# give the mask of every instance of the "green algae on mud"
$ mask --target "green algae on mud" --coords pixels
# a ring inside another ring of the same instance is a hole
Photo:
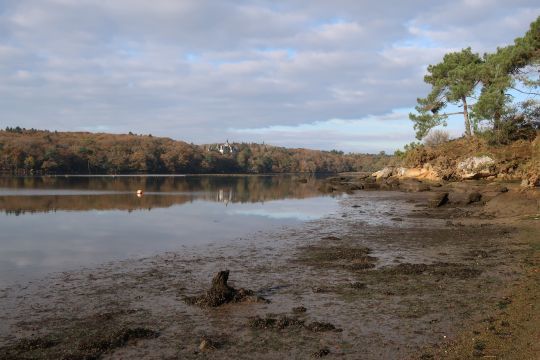
[[[505,290],[500,298],[495,300],[490,304],[492,308],[490,315],[471,323],[462,329],[453,341],[441,347],[433,347],[425,350],[425,354],[429,355],[432,359],[441,358],[454,360],[484,358],[490,358],[518,360],[527,359],[537,359],[540,354],[540,344],[538,340],[540,336],[540,236],[540,225],[533,219],[525,219],[521,218],[518,235],[520,240],[528,245],[522,263],[526,274]]]
[[[274,316],[276,315],[267,314],[264,318],[257,316],[249,319],[248,326],[253,329],[278,330],[291,329],[306,329],[312,332],[320,332],[335,331],[340,332],[343,331],[332,324],[328,322],[323,322],[315,321],[308,323],[303,319],[297,317],[284,315]]]
[[[386,267],[379,269],[383,274],[394,275],[428,275],[438,277],[452,277],[465,279],[479,276],[482,272],[481,270],[461,264],[440,262],[436,262],[431,264],[417,263],[402,263],[395,266]]]
[[[362,270],[375,267],[376,258],[368,255],[370,253],[370,249],[363,247],[352,247],[343,245],[341,246],[309,246],[301,249],[303,252],[298,261],[307,265],[320,267],[341,268],[352,270]]]
[[[69,329],[64,333],[60,333],[43,337],[25,338],[19,340],[16,344],[0,348],[1,359],[98,359],[104,354],[126,345],[128,342],[140,339],[151,339],[159,336],[158,332],[148,329],[140,327],[118,327],[109,328],[105,327],[97,329],[93,329],[85,326],[81,329]]]

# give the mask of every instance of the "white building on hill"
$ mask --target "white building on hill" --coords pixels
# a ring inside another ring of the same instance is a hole
[[[227,139],[226,143],[218,145],[218,151],[222,154],[227,154],[236,152],[236,148],[229,143]]]

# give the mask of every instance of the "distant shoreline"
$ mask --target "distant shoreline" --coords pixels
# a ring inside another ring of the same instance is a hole
[[[329,173],[379,169],[388,164],[394,157],[384,154],[370,154],[346,153],[336,150],[314,150],[299,148],[288,148],[256,143],[236,143],[197,145],[164,137],[140,136],[129,134],[81,133],[73,132],[53,132],[45,130],[9,128],[0,131],[0,142],[3,146],[0,150],[0,172],[22,175],[47,174],[139,174],[143,173],[162,174],[216,174]]]
[[[293,172],[291,173],[262,173],[258,174],[252,173],[222,173],[224,174],[206,173],[172,174],[105,174],[55,174],[33,175],[14,175],[6,174],[0,176],[5,177],[62,177],[113,177],[199,177],[203,176],[224,177],[239,177],[252,176],[256,177],[275,176],[292,176],[297,175],[308,176],[335,175],[339,173],[333,172],[320,172],[315,173],[307,172]]]

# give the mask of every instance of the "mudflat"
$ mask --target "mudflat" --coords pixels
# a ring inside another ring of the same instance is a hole
[[[29,283],[15,285],[0,290],[0,359],[182,358],[237,359],[315,358],[376,359],[498,358],[538,359],[540,338],[540,215],[538,190],[521,190],[517,185],[476,183],[446,184],[431,191],[411,192],[387,191],[357,191],[341,199],[338,211],[323,219],[264,233],[224,246],[209,246],[205,250],[163,254],[142,259],[119,261],[88,269],[62,273]],[[433,205],[433,196],[446,192],[460,193],[465,200]],[[214,275],[229,271],[219,285],[225,295],[217,301],[205,301],[214,293]]]

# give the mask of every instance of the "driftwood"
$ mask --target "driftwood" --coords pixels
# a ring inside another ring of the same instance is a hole
[[[203,307],[217,307],[228,303],[251,302],[269,302],[269,301],[261,297],[255,295],[255,294],[252,290],[248,290],[241,288],[237,290],[228,285],[229,270],[219,271],[212,280],[211,287],[205,294],[197,296],[185,298],[186,303]]]

